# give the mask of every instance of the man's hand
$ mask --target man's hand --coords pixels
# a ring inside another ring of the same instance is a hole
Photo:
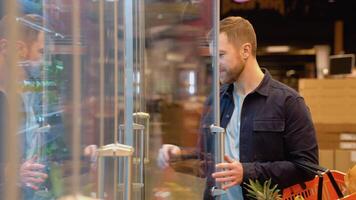
[[[27,187],[29,187],[35,190],[37,190],[40,188],[35,184],[38,184],[43,183],[48,176],[46,173],[41,172],[39,172],[45,168],[45,165],[40,164],[36,162],[37,158],[37,156],[26,161],[21,165],[20,170],[20,178],[21,184]]]
[[[181,150],[178,146],[169,144],[164,144],[160,149],[158,155],[157,162],[158,166],[162,169],[169,167],[169,163],[173,157],[179,157],[181,154]]]
[[[96,145],[92,144],[94,145],[89,145],[84,148],[84,156],[86,156],[90,158],[90,165],[91,169],[95,169],[97,168],[97,164],[96,160],[97,162],[98,152],[97,153],[98,148],[97,145]]]
[[[90,159],[92,162],[96,162],[97,158],[97,145],[92,144],[94,145],[89,145],[84,148],[84,155],[90,157]]]
[[[216,182],[222,183],[222,189],[226,190],[227,189],[231,187],[236,185],[241,184],[243,177],[243,170],[242,165],[240,162],[233,160],[227,156],[225,154],[224,158],[226,162],[227,163],[220,163],[216,165],[216,169],[219,170],[217,169],[221,170],[212,174],[212,177],[216,179]]]

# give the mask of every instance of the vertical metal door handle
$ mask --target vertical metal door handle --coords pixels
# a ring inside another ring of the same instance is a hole
[[[210,127],[210,131],[216,135],[214,135],[215,139],[215,149],[214,153],[215,153],[214,157],[215,163],[220,163],[224,161],[225,147],[225,132],[224,128],[218,126],[212,125]],[[221,183],[216,183],[216,186],[213,187],[211,191],[212,195],[212,196],[216,196],[219,199],[222,194],[226,193],[225,191],[221,189]]]
[[[131,200],[132,190],[132,158],[134,150],[134,148],[130,146],[117,143],[113,143],[115,144],[111,144],[100,147],[97,151],[98,153],[99,169],[99,184],[98,188],[99,198],[104,199],[104,157],[112,157],[116,158],[118,157],[127,158],[127,166],[128,172],[129,173],[125,174],[127,177],[127,182],[128,183],[124,184],[126,188],[125,191],[124,189],[125,193],[126,200]]]
[[[150,135],[150,130],[149,132],[150,124],[150,114],[148,113],[142,112],[138,112],[133,114],[134,117],[137,117],[145,120],[145,148],[146,146],[145,155],[145,161],[146,163],[149,162],[149,147],[150,141],[149,143]]]

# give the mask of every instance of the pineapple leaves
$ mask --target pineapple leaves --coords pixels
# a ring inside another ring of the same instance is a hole
[[[274,185],[271,189],[272,182],[270,178],[269,180],[264,182],[263,185],[257,180],[253,181],[254,180],[249,179],[249,183],[243,183],[246,185],[246,189],[248,193],[247,196],[257,200],[280,200],[282,199],[280,194],[279,193],[279,192],[281,190],[277,189],[278,185]]]

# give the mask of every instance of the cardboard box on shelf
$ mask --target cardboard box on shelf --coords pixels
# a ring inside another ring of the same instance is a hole
[[[332,149],[320,149],[319,152],[319,165],[325,167],[329,169],[334,169],[334,150]]]
[[[319,149],[335,149],[339,148],[339,135],[335,133],[323,133],[317,132],[317,138]]]
[[[339,149],[335,150],[335,169],[337,170],[345,173],[356,164],[356,150],[342,150]]]
[[[339,137],[341,141],[356,141],[356,133],[340,133],[340,137]]]
[[[346,88],[344,87],[351,88],[356,88],[356,79],[349,78],[346,78],[342,79],[300,79],[299,82],[299,88],[305,90],[322,89],[326,89],[331,88],[329,89],[342,88]]]
[[[339,147],[339,143],[337,142],[318,142],[319,149],[338,149]]]
[[[315,128],[317,133],[356,133],[356,122],[354,123],[314,123]]]
[[[319,159],[320,157],[320,165],[327,167],[330,169],[335,169],[340,171],[345,172],[356,163],[356,124],[339,124],[332,123],[328,124],[315,124],[317,135],[318,143],[320,150]],[[334,162],[334,166],[330,165],[331,160],[335,161]],[[330,150],[334,151],[333,155],[331,155]]]
[[[304,97],[306,103],[310,109],[313,119],[315,123],[328,123],[341,124],[345,123],[356,124],[356,79],[317,79],[319,80],[311,79],[300,79],[299,82],[299,90],[300,94]]]
[[[344,141],[340,141],[339,146],[340,149],[345,149],[356,150],[356,142]]]
[[[326,132],[318,131],[317,132],[317,136],[318,144],[320,149],[343,149],[356,150],[356,133],[335,132],[334,131],[336,130],[331,130],[330,132],[323,130]]]

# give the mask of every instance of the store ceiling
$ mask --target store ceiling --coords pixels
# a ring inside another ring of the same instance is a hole
[[[333,46],[334,40],[334,25],[335,21],[340,20],[344,21],[344,48],[346,53],[356,53],[356,5],[356,1],[352,0],[250,0],[249,2],[241,4],[234,3],[233,0],[221,0],[222,12],[222,17],[233,15],[240,15],[250,20],[255,27],[257,34],[259,46],[276,45],[286,45],[299,46],[302,48],[309,48],[317,44],[328,44]]]

